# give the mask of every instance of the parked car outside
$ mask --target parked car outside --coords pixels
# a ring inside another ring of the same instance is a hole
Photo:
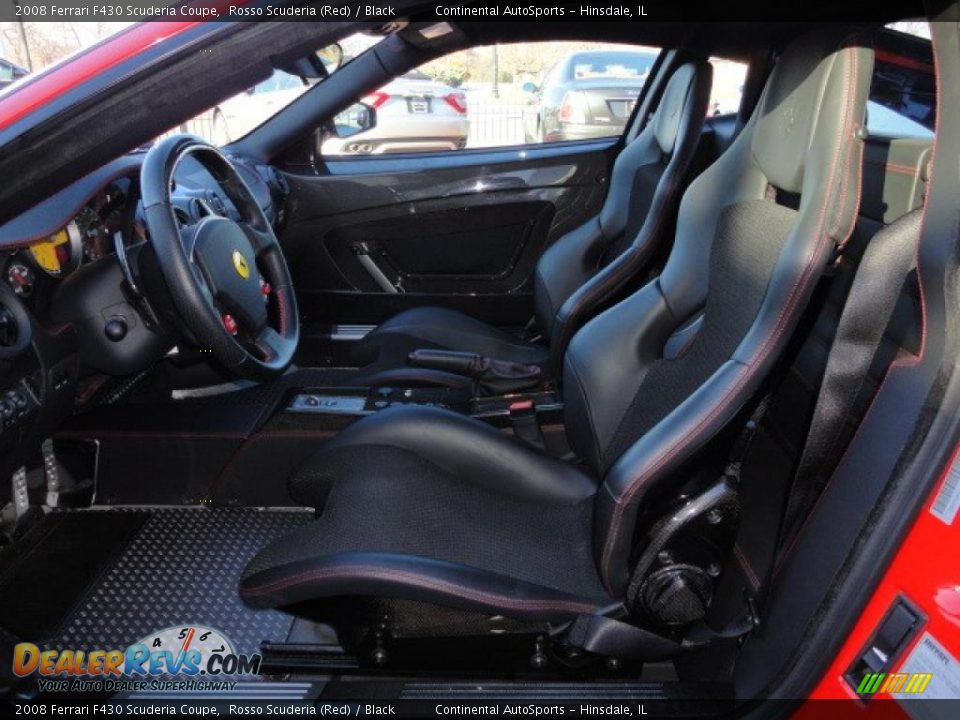
[[[363,155],[395,153],[458,150],[466,146],[469,129],[468,104],[465,92],[436,81],[420,71],[414,70],[396,79],[379,90],[363,98],[363,102],[375,111],[374,126],[346,137],[333,137],[323,141],[322,150],[324,155]],[[336,125],[352,125],[351,118],[338,116],[334,121]]]
[[[29,74],[29,70],[0,57],[0,89],[3,89],[15,81]]]
[[[276,69],[271,77],[247,90],[224,101],[213,109],[210,117],[211,127],[209,137],[216,145],[224,145],[245,135],[298,97],[310,88],[309,84],[299,77]]]
[[[622,134],[657,55],[653,52],[622,50],[592,50],[572,53],[547,72],[540,86],[528,82],[522,87],[530,96],[530,101],[524,112],[524,130],[527,142],[548,142],[590,139]]]

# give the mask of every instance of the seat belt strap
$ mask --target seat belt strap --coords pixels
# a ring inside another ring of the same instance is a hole
[[[905,279],[914,266],[914,250],[922,213],[918,209],[881,230],[870,242],[859,265],[844,306],[824,369],[822,381],[800,460],[783,494],[784,518],[776,529],[766,532],[772,551],[742,558],[749,566],[750,576],[731,583],[742,587],[745,606],[742,612],[721,622],[718,630],[704,622],[689,629],[686,639],[694,643],[711,639],[743,637],[759,626],[765,599],[776,570],[797,534],[845,449],[851,433],[848,419],[862,389],[892,316]],[[752,431],[739,454],[741,460],[748,452],[753,436]],[[740,461],[727,466],[739,470]],[[758,547],[758,538],[754,537],[752,547]]]
[[[915,246],[923,213],[918,208],[880,231],[869,243],[856,274],[841,315],[827,361],[814,411],[800,459],[789,491],[780,532],[778,565],[789,548],[842,456],[852,435],[851,413],[862,391],[893,314],[905,280],[915,265]]]

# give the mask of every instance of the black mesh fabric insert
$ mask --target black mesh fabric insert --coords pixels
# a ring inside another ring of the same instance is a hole
[[[709,283],[703,326],[687,352],[672,360],[661,359],[649,368],[603,455],[604,473],[635,442],[697,390],[731,356],[754,322],[765,294],[771,275],[798,213],[769,200],[758,199],[731,205],[722,212],[711,249]]]
[[[588,598],[605,598],[592,555],[592,499],[571,506],[528,501],[491,492],[469,478],[457,476],[406,450],[387,446],[334,448],[317,454],[291,484],[291,493],[298,501],[313,504],[323,501],[321,487],[332,488],[320,519],[298,529],[262,551],[247,567],[245,578],[270,568],[315,557],[344,552],[398,553],[463,564]]]

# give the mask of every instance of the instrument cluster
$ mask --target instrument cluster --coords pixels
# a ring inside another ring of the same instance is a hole
[[[72,220],[51,235],[9,253],[0,260],[3,278],[18,297],[31,305],[43,304],[43,296],[54,289],[58,283],[84,265],[113,254],[117,240],[129,244],[143,238],[144,229],[136,216],[137,197],[133,197],[133,181],[125,177],[111,183],[87,202]]]

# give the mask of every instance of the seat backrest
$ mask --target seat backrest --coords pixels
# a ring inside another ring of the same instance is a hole
[[[586,324],[570,343],[564,363],[564,393],[568,434],[572,447],[603,479],[595,516],[595,554],[602,577],[610,592],[621,593],[627,586],[630,554],[642,501],[653,491],[665,491],[664,480],[679,477],[678,469],[723,428],[753,396],[787,342],[835,246],[851,233],[859,200],[863,122],[873,56],[841,28],[798,39],[787,48],[771,74],[755,113],[732,145],[683,195],[674,246],[662,273],[642,289]]]
[[[554,367],[559,370],[566,345],[576,330],[623,285],[640,273],[672,225],[683,184],[696,152],[712,86],[712,67],[707,61],[683,63],[670,77],[657,109],[644,129],[618,156],[611,174],[609,190],[601,212],[586,223],[557,240],[542,256],[536,268],[534,295],[537,326],[541,333],[550,339]]]

